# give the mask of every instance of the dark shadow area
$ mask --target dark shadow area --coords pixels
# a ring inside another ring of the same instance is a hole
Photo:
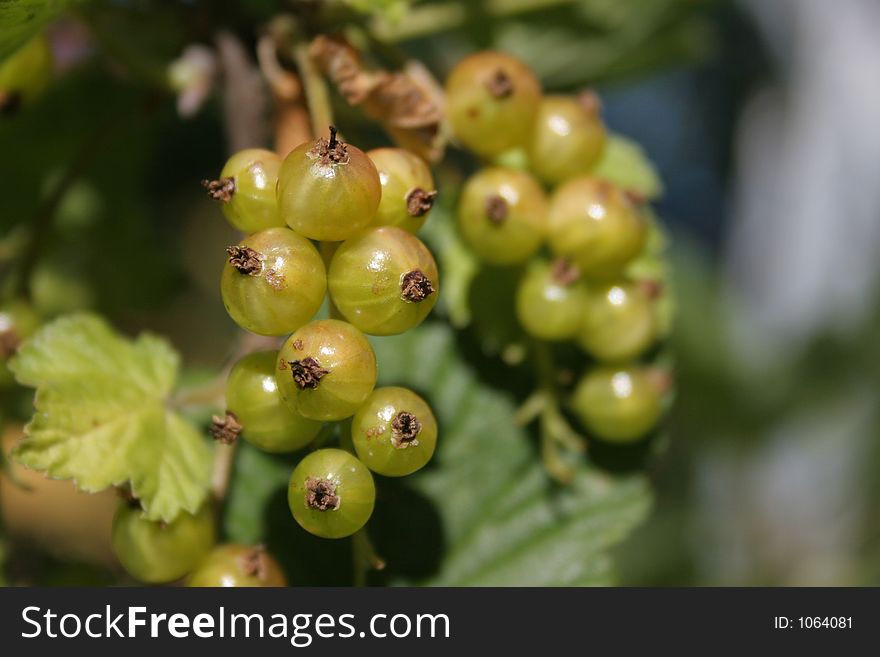
[[[377,505],[368,526],[371,539],[378,555],[386,561],[386,568],[380,572],[371,572],[368,582],[372,585],[385,585],[401,579],[415,582],[429,578],[437,572],[446,547],[442,521],[434,505],[423,495],[412,488],[405,478],[389,478],[376,476],[377,492]]]

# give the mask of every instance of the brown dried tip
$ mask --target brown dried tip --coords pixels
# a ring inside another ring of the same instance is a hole
[[[329,126],[330,136],[329,140],[321,137],[310,151],[312,156],[320,159],[321,165],[326,166],[333,164],[345,164],[350,160],[346,144],[337,139],[337,129],[333,126]]]
[[[647,200],[644,194],[635,190],[630,189],[626,189],[622,192],[629,202],[635,205],[643,205]]]
[[[637,284],[648,299],[656,299],[662,295],[663,291],[663,286],[661,282],[653,279],[646,279],[642,280],[639,280]]]
[[[336,487],[335,483],[329,480],[310,477],[306,480],[306,489],[305,500],[306,506],[314,510],[326,511],[333,510],[339,509],[340,499],[336,492]]]
[[[414,188],[408,195],[406,199],[407,211],[410,216],[417,217],[425,215],[432,207],[438,195],[437,190],[427,191],[421,188]]]
[[[215,440],[224,444],[231,444],[235,442],[242,431],[243,427],[233,412],[226,411],[225,416],[221,417],[217,415],[213,415],[209,431],[211,435]]]
[[[574,263],[564,258],[558,258],[552,263],[551,276],[554,281],[562,285],[570,285],[578,280],[580,276],[580,270]]]
[[[216,180],[202,180],[202,184],[205,188],[212,199],[227,203],[231,201],[235,191],[235,182],[233,177],[226,177]]]
[[[485,202],[485,210],[487,218],[493,225],[498,226],[502,224],[508,216],[509,208],[507,201],[499,195],[492,195],[487,198]]]
[[[288,361],[294,381],[298,388],[302,390],[316,388],[325,375],[329,374],[329,370],[323,369],[320,365],[317,360],[311,357],[300,360]]]
[[[239,566],[241,570],[246,576],[255,577],[261,581],[265,581],[268,575],[268,561],[264,545],[257,545],[239,558]]]
[[[485,84],[486,88],[493,97],[498,98],[505,98],[511,95],[514,91],[513,83],[511,79],[504,70],[499,68],[491,77],[487,79]]]
[[[653,367],[645,370],[645,375],[649,383],[661,394],[665,394],[671,390],[674,382],[672,373],[665,369],[658,367]]]
[[[0,355],[5,359],[7,359],[14,355],[21,343],[21,338],[13,326],[0,332]]]
[[[400,411],[393,419],[391,425],[392,429],[391,434],[391,441],[394,448],[402,449],[411,446],[417,446],[419,443],[417,439],[422,427],[421,423],[415,415],[405,411]]]
[[[231,266],[242,274],[255,275],[260,273],[262,269],[262,262],[266,256],[249,247],[237,245],[227,247],[228,260]]]
[[[428,278],[421,270],[412,270],[401,277],[401,298],[406,301],[417,303],[422,301],[435,292],[432,282]]]

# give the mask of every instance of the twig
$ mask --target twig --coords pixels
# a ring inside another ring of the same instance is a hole
[[[299,145],[312,139],[312,134],[301,81],[297,75],[281,66],[277,57],[277,42],[271,35],[264,35],[257,43],[257,55],[260,68],[272,91],[274,104],[275,142],[276,151],[283,157]]]
[[[307,103],[311,120],[312,131],[314,135],[323,135],[327,133],[328,128],[333,122],[333,115],[327,83],[315,65],[310,56],[308,43],[299,43],[294,48],[293,56],[304,85]]]

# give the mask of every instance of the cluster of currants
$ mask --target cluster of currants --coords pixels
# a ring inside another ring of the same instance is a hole
[[[657,308],[664,289],[656,279],[639,276],[635,263],[645,254],[653,224],[642,197],[593,174],[606,146],[607,137],[596,95],[588,91],[577,97],[543,95],[539,80],[525,64],[501,52],[480,52],[461,61],[451,72],[446,85],[448,118],[458,142],[484,159],[497,162],[518,151],[527,167],[485,166],[465,182],[458,206],[458,228],[463,239],[481,260],[493,265],[523,267],[516,294],[516,315],[525,333],[539,341],[577,343],[592,361],[574,389],[570,406],[592,436],[612,442],[632,442],[642,439],[656,427],[663,413],[663,396],[669,386],[668,376],[641,361],[662,334]]]
[[[321,537],[338,538],[353,534],[365,524],[373,511],[375,492],[371,471],[387,476],[405,476],[423,467],[433,455],[437,435],[436,422],[428,404],[412,390],[396,387],[376,388],[377,360],[366,335],[396,335],[420,325],[434,305],[439,291],[437,266],[429,249],[414,235],[426,219],[437,193],[428,164],[406,150],[385,147],[367,153],[338,139],[332,126],[329,137],[303,144],[283,159],[270,151],[250,149],[232,155],[217,180],[204,183],[213,197],[221,201],[224,214],[235,227],[250,235],[229,249],[220,287],[225,307],[235,323],[254,333],[270,336],[289,335],[279,351],[250,353],[235,364],[227,380],[227,415],[215,419],[214,434],[223,441],[241,437],[269,452],[291,452],[305,447],[316,438],[325,423],[351,419],[351,438],[356,456],[342,449],[318,449],[302,459],[290,479],[289,502],[293,516],[303,528]],[[331,314],[345,319],[313,320],[324,300],[328,292]]]
[[[375,487],[371,471],[386,476],[407,476],[424,466],[434,454],[438,428],[430,406],[413,391],[399,387],[377,387],[377,361],[366,335],[396,335],[421,324],[434,305],[439,289],[437,266],[429,250],[414,234],[426,220],[436,195],[432,174],[424,161],[404,149],[380,148],[367,153],[338,139],[332,126],[329,137],[302,144],[283,159],[267,149],[247,149],[230,156],[218,179],[203,183],[232,225],[248,235],[239,244],[229,247],[221,281],[222,300],[231,318],[244,329],[263,336],[288,336],[280,350],[248,353],[233,365],[226,383],[226,414],[214,417],[211,429],[216,440],[228,443],[241,438],[269,453],[296,452],[316,440],[327,423],[348,420],[353,452],[331,447],[311,451],[293,468],[287,496],[293,517],[307,531],[325,538],[350,537],[367,523],[375,504]],[[224,544],[211,551],[215,533],[213,514],[207,508],[194,515],[184,513],[168,525],[143,519],[138,508],[122,503],[114,523],[113,544],[123,564],[136,578],[152,582],[171,581],[191,573],[189,583],[196,586],[283,585],[283,574],[274,559],[261,548]],[[314,320],[329,293],[330,314],[345,318]]]

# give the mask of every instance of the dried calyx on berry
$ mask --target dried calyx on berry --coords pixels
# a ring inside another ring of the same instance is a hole
[[[230,444],[236,441],[243,429],[242,425],[235,414],[227,410],[224,416],[214,415],[213,414],[209,432],[214,439],[224,444]]]
[[[312,357],[308,357],[298,360],[288,361],[294,381],[299,389],[313,389],[317,387],[323,377],[330,373],[329,370],[322,368],[317,360]]]
[[[255,275],[260,273],[262,269],[262,262],[266,259],[264,255],[249,247],[238,245],[227,247],[228,260],[231,266],[236,269],[239,273],[250,275]]]
[[[401,278],[401,298],[406,301],[415,303],[419,303],[435,292],[435,289],[430,279],[420,270],[415,270],[405,273]]]
[[[406,196],[407,211],[410,216],[417,217],[421,217],[431,210],[438,195],[437,190],[427,191],[421,188],[415,188]]]
[[[394,447],[400,449],[419,445],[418,436],[422,428],[422,424],[415,415],[406,411],[400,411],[393,419],[391,425],[391,442]]]
[[[305,499],[306,506],[311,509],[319,511],[338,510],[340,503],[340,498],[337,492],[337,485],[331,480],[314,477],[309,477],[306,482],[305,486],[306,490]]]
[[[329,139],[322,138],[318,139],[313,148],[309,151],[309,155],[314,158],[319,159],[321,165],[326,166],[338,164],[345,164],[349,162],[349,157],[348,150],[345,143],[337,139],[337,129],[333,126],[329,126],[330,135]]]
[[[226,177],[215,180],[202,180],[202,184],[211,198],[228,204],[232,199],[235,192],[235,182],[233,177]]]

